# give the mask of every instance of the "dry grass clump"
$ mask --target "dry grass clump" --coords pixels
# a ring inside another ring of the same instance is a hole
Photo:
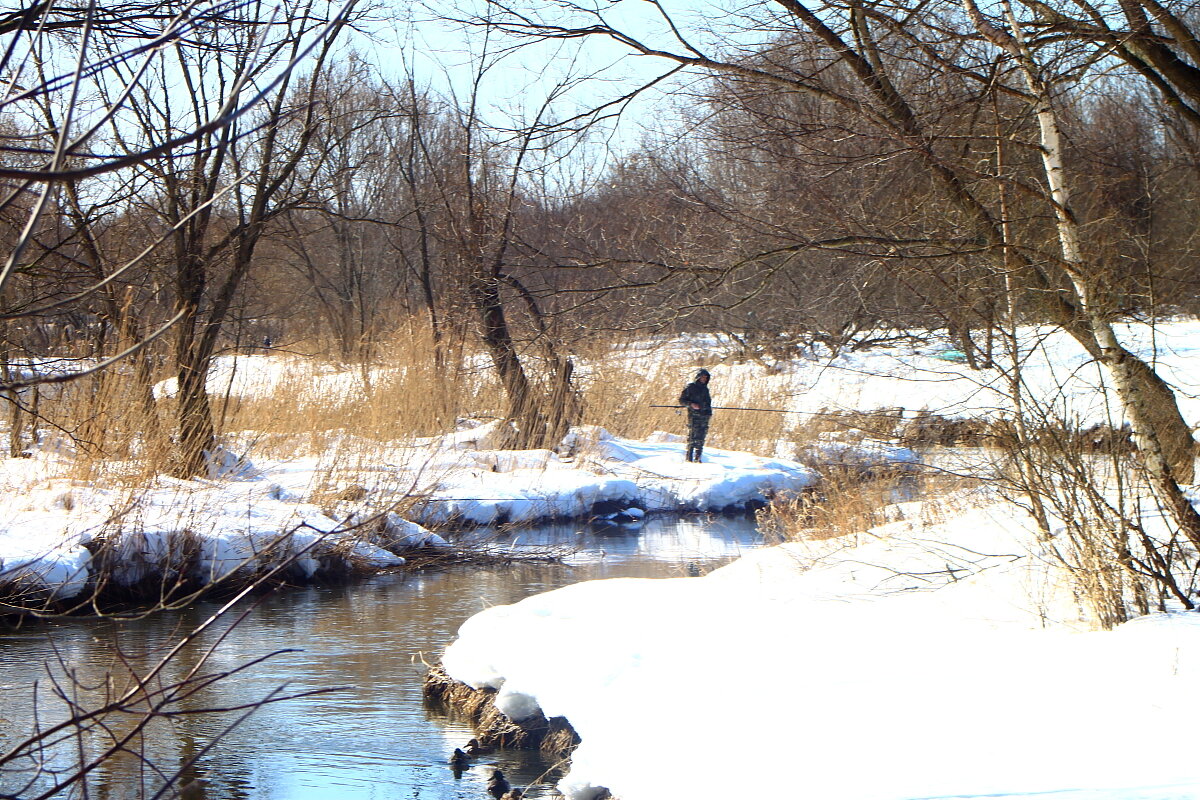
[[[513,721],[494,706],[495,690],[477,690],[452,679],[439,664],[428,669],[423,686],[423,692],[426,703],[465,720],[472,725],[480,744],[486,747],[502,747],[531,750],[537,749],[552,757],[567,758],[581,740],[564,717],[556,717],[548,719],[541,714],[519,723]]]
[[[150,389],[129,364],[118,364],[106,372],[58,386],[41,387],[39,393],[37,429],[23,431],[37,440],[41,448],[58,451],[71,457],[61,461],[62,477],[88,483],[120,487],[143,485],[153,475],[163,471],[171,455],[170,444],[165,434],[168,424],[163,409],[150,402]]]
[[[690,364],[671,363],[669,359],[643,357],[633,360],[616,345],[608,353],[599,355],[583,379],[584,422],[604,427],[615,435],[640,439],[658,430],[685,435],[687,428],[686,412],[676,406],[680,391],[693,379],[698,367]],[[755,411],[715,411],[708,441],[712,447],[758,450],[780,438],[788,423],[787,414]],[[763,379],[743,379],[740,374],[733,378],[719,369],[714,371],[711,386],[714,405],[766,409],[783,409],[786,400],[783,390]]]
[[[736,382],[730,381],[714,387],[714,405],[738,408],[765,409],[760,411],[717,411],[710,433],[710,441],[714,446],[773,454],[775,443],[785,437],[796,416],[780,412],[788,406],[785,389],[759,377]]]
[[[878,409],[870,412],[850,410],[822,408],[810,414],[798,415],[799,419],[793,428],[792,438],[801,441],[835,440],[845,442],[857,442],[867,439],[879,441],[897,441],[904,423],[904,409]]]
[[[987,420],[961,417],[948,417],[924,409],[907,415],[904,408],[881,408],[870,411],[840,410],[822,409],[810,415],[806,415],[801,427],[809,439],[828,438],[844,441],[867,439],[896,442],[903,446],[912,448],[945,447],[978,447],[993,444],[997,434],[992,423]]]
[[[675,421],[675,411],[671,408],[652,408],[656,405],[674,406],[683,386],[675,369],[666,366],[658,359],[643,367],[619,358],[614,353],[600,357],[589,365],[588,371],[581,379],[584,408],[583,415],[588,423],[598,425],[619,436],[641,438],[656,430],[676,431],[681,425]]]
[[[857,471],[833,468],[823,471],[817,487],[796,496],[778,497],[758,512],[759,524],[764,533],[781,541],[824,540],[855,535],[877,527],[916,515],[916,521],[924,527],[944,522],[960,510],[956,497],[960,491],[978,484],[976,479],[945,473],[865,475]]]
[[[980,447],[994,444],[996,433],[991,422],[982,419],[955,417],[947,417],[927,411],[922,411],[903,423],[896,438],[906,447]]]
[[[904,486],[900,477],[864,480],[845,472],[833,472],[823,476],[817,487],[794,496],[778,497],[758,513],[760,528],[770,536],[783,541],[831,539],[858,533],[894,520],[888,518],[887,508],[899,500]]]
[[[904,408],[869,411],[833,410],[823,409],[805,417],[799,428],[810,439],[821,437],[846,441],[865,439],[892,441],[909,448],[954,447],[986,447],[1008,449],[1015,438],[1012,423],[1006,420],[947,416],[927,410],[920,410],[906,416]],[[1028,425],[1029,434],[1028,445],[1051,450],[1067,447],[1086,453],[1133,452],[1131,431],[1126,428],[1116,429],[1104,424],[1083,425],[1042,422]]]
[[[503,404],[502,392],[487,370],[473,368],[477,358],[460,352],[453,363],[445,360],[439,365],[434,356],[433,343],[425,327],[411,326],[400,329],[391,341],[379,346],[374,362],[355,368],[312,359],[294,360],[270,395],[231,398],[223,415],[226,430],[252,431],[295,440],[306,435],[316,452],[343,431],[353,431],[356,436],[383,441],[435,435],[454,429],[457,418],[464,413],[498,415]]]
[[[950,419],[927,413],[907,418],[902,408],[867,411],[822,411],[805,417],[786,435],[795,448],[795,456],[819,474],[816,486],[796,496],[780,497],[758,513],[763,529],[781,540],[823,540],[853,535],[895,521],[907,514],[918,513],[922,524],[935,524],[945,519],[956,492],[977,482],[956,472],[903,461],[889,462],[889,447],[953,442],[954,437],[980,430],[974,421]],[[906,434],[920,429],[926,436],[906,441]],[[912,501],[921,501],[909,507],[899,507]],[[937,435],[934,443],[927,437]]]

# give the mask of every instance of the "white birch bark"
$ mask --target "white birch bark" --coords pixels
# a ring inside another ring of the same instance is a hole
[[[1026,83],[1029,99],[1038,120],[1045,177],[1055,215],[1063,267],[1073,287],[1083,319],[1101,350],[1100,360],[1108,369],[1119,397],[1129,419],[1156,493],[1193,544],[1200,548],[1200,517],[1181,491],[1179,484],[1194,480],[1194,443],[1188,434],[1182,442],[1159,435],[1170,428],[1164,421],[1171,410],[1154,407],[1163,402],[1162,391],[1175,403],[1169,388],[1143,363],[1133,358],[1120,342],[1106,314],[1094,280],[1083,257],[1078,226],[1070,207],[1070,193],[1064,165],[1062,135],[1053,104],[1053,94],[1025,41],[1022,29],[1009,0],[1002,1],[1011,32],[998,29],[980,12],[974,0],[963,0],[965,11],[982,35],[1014,58]]]

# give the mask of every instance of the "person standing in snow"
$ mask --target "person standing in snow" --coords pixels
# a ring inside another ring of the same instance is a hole
[[[704,369],[700,369],[694,380],[685,387],[679,398],[679,404],[687,408],[688,424],[688,432],[686,461],[699,463],[712,414],[712,405],[709,387],[710,373]]]

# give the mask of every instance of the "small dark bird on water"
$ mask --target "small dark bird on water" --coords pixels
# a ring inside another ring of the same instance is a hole
[[[500,800],[504,795],[510,791],[511,787],[501,770],[495,769],[491,777],[488,781],[487,787],[488,791],[496,800]]]
[[[450,767],[456,779],[460,779],[464,771],[470,767],[470,758],[460,749],[456,748],[449,760]]]
[[[524,796],[524,791],[518,788],[514,788],[503,795],[499,800],[523,800]]]
[[[465,746],[465,750],[466,754],[473,757],[490,753],[494,751],[494,747],[482,745],[476,738],[471,738]]]

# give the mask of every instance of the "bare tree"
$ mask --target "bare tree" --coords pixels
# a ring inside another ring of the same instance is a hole
[[[441,338],[431,268],[435,257],[447,284],[462,290],[461,308],[468,310],[507,398],[508,416],[513,425],[513,447],[546,447],[559,439],[575,410],[571,397],[572,364],[558,352],[537,295],[521,280],[521,266],[528,263],[529,249],[522,235],[523,223],[537,214],[537,202],[529,197],[530,176],[536,172],[535,160],[563,133],[545,121],[561,84],[536,109],[533,120],[505,130],[484,121],[480,85],[497,62],[486,57],[478,64],[470,96],[435,123],[427,117],[413,127],[407,158],[402,156],[401,177],[412,197],[417,249],[412,261],[426,299],[437,338]],[[532,322],[528,334],[544,356],[545,366],[538,377],[532,376],[512,321],[514,305]]]
[[[215,429],[205,385],[221,333],[269,223],[304,194],[296,184],[298,168],[314,134],[320,106],[316,97],[318,83],[338,32],[348,24],[349,7],[336,8],[310,1],[287,5],[278,21],[268,9],[244,7],[230,23],[206,30],[195,49],[175,49],[169,70],[164,64],[150,80],[140,82],[128,98],[129,128],[118,128],[113,135],[129,150],[159,152],[176,130],[205,130],[205,120],[256,95],[255,110],[199,137],[195,148],[186,153],[172,151],[142,159],[138,166],[162,192],[147,203],[170,238],[169,269],[173,277],[175,300],[180,319],[175,328],[174,355],[178,378],[177,413],[179,457],[174,470],[183,477],[201,473],[215,445]],[[309,52],[316,52],[306,78],[287,67],[299,63]],[[175,81],[187,89],[183,99],[175,98]]]
[[[838,115],[838,125],[865,132],[914,165],[939,202],[938,208],[963,235],[949,237],[877,235],[873,232],[829,237],[806,237],[785,249],[792,251],[842,249],[883,259],[920,251],[985,260],[997,277],[1018,269],[1022,283],[1039,305],[1038,315],[1061,326],[1095,358],[1122,371],[1120,390],[1140,409],[1135,424],[1151,458],[1161,458],[1175,483],[1192,480],[1193,440],[1171,390],[1146,362],[1114,338],[1099,316],[1088,313],[1103,276],[1071,269],[1060,257],[1047,262],[1038,257],[1039,247],[1006,249],[1004,222],[998,215],[991,182],[980,184],[977,168],[961,156],[971,154],[964,141],[942,136],[937,107],[920,102],[922,90],[951,84],[982,99],[997,89],[1010,98],[1014,87],[995,82],[996,66],[953,6],[883,8],[853,0],[812,6],[798,0],[774,0],[741,10],[738,18],[760,35],[785,36],[811,56],[797,62],[785,50],[770,45],[739,48],[736,38],[723,37],[724,48],[702,46],[662,4],[653,4],[663,23],[656,32],[631,30],[612,22],[603,7],[551,2],[536,9],[491,1],[484,25],[534,41],[603,37],[625,46],[632,53],[665,60],[668,71],[691,70],[787,96],[802,97]],[[1027,184],[1053,210],[1061,204]],[[1183,516],[1180,524],[1195,525],[1192,515]],[[710,31],[706,41],[720,37],[720,31]],[[918,226],[930,219],[914,217]]]
[[[410,107],[406,98],[396,96],[361,58],[355,57],[326,76],[319,87],[322,110],[317,133],[299,170],[311,186],[305,203],[286,214],[287,236],[282,238],[281,268],[292,278],[299,274],[307,293],[316,301],[315,309],[331,333],[342,358],[369,362],[376,340],[396,321],[398,298],[409,277],[403,263],[413,248],[400,234],[414,212],[400,177],[410,150],[411,130],[424,110]]]
[[[26,168],[11,163],[0,168],[0,179],[8,180],[0,210],[27,209],[21,232],[9,249],[0,273],[0,298],[27,259],[46,214],[57,211],[61,188],[91,282],[53,303],[11,311],[9,317],[26,317],[99,297],[127,347],[83,372],[8,380],[10,389],[39,382],[71,380],[91,374],[142,348],[178,322],[175,354],[181,387],[179,409],[180,473],[193,474],[203,468],[203,453],[213,447],[213,425],[204,392],[204,378],[221,330],[278,196],[291,187],[297,155],[307,145],[313,108],[292,96],[298,66],[315,51],[314,76],[349,17],[352,5],[290,3],[275,10],[246,4],[192,1],[181,4],[133,3],[111,8],[64,8],[45,2],[5,16],[2,23],[10,35],[0,63],[5,82],[0,107],[39,124],[25,132],[26,145],[7,144],[6,150],[34,156],[40,163]],[[137,189],[135,208],[149,208],[162,220],[156,237],[146,249],[118,264],[100,249],[94,223],[79,196],[92,192],[82,182],[116,172]],[[173,251],[177,304],[170,319],[155,331],[141,331],[117,301],[117,283],[169,240]],[[217,270],[221,277],[214,287],[208,283]]]

